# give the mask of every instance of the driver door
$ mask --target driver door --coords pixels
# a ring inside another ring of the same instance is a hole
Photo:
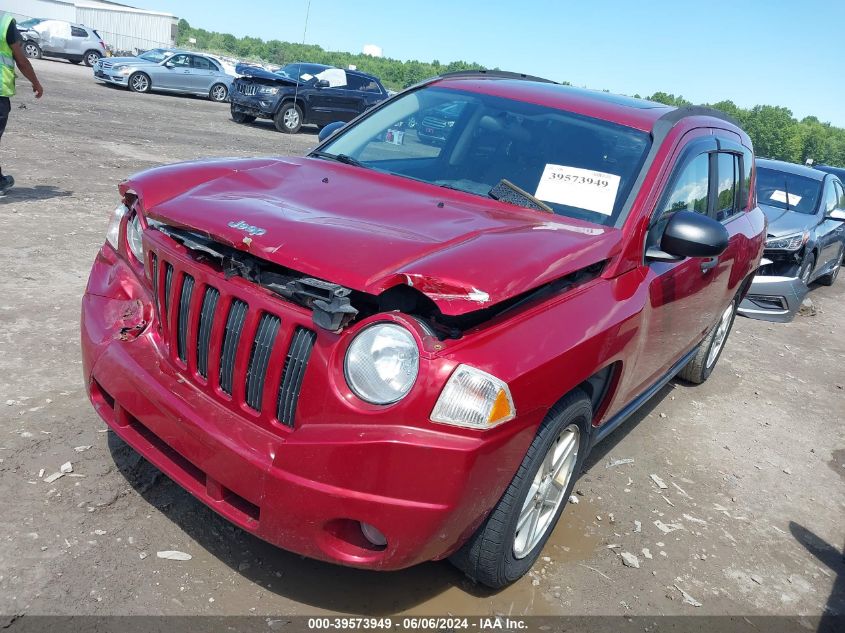
[[[168,90],[189,90],[191,67],[191,55],[185,54],[176,54],[167,59],[158,67],[154,76],[152,79],[153,87]]]
[[[738,212],[740,183],[740,159],[733,154],[721,153],[715,137],[702,129],[689,133],[697,135],[686,142],[677,152],[672,172],[652,216],[646,242],[645,272],[649,295],[644,309],[635,371],[628,371],[625,401],[637,396],[667,373],[689,352],[697,346],[728,305],[732,296],[730,277],[736,255],[742,247],[742,238],[747,222],[744,214]],[[680,209],[708,215],[723,222],[730,235],[729,247],[720,256],[711,258],[692,257],[679,260],[659,256],[660,239],[670,217]]]

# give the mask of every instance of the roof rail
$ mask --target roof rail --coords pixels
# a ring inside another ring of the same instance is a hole
[[[522,80],[546,83],[557,84],[558,82],[543,78],[526,74],[499,70],[476,69],[472,70],[456,71],[439,75],[434,79],[458,78],[465,77],[469,78],[474,77],[484,78],[484,77]]]

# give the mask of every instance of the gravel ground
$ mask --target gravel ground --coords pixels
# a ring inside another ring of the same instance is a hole
[[[234,125],[225,106],[194,98],[134,94],[94,83],[87,68],[43,60],[35,63],[47,93],[36,103],[22,80],[2,146],[2,166],[19,184],[0,204],[0,436],[0,614],[311,614],[333,612],[364,614],[773,614],[818,616],[826,610],[845,614],[845,567],[842,556],[845,520],[845,377],[842,373],[845,282],[811,291],[817,312],[784,326],[738,319],[717,371],[704,386],[671,383],[641,412],[596,449],[576,487],[579,504],[570,505],[536,568],[525,579],[496,594],[473,587],[446,563],[433,563],[396,573],[372,573],[330,566],[275,549],[225,522],[163,476],[108,431],[88,403],[81,374],[78,327],[79,304],[93,257],[102,243],[109,213],[117,203],[117,182],[128,174],[158,164],[208,156],[301,154],[317,142],[313,131],[291,137],[274,132],[269,124]],[[156,553],[175,549],[192,555],[189,561],[162,560]],[[74,471],[49,484],[44,479],[69,460]]]

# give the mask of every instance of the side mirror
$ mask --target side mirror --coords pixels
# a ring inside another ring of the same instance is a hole
[[[729,242],[729,235],[726,228],[718,221],[708,216],[689,211],[679,211],[674,213],[668,222],[660,241],[660,249],[665,253],[678,258],[693,257],[716,257],[725,251]]]
[[[318,80],[314,85],[318,88],[326,88],[330,87],[329,81],[327,80],[321,79],[323,80]]]
[[[171,69],[175,68],[175,64],[169,61],[164,64],[166,68]]]
[[[826,214],[825,219],[828,219],[845,222],[845,210],[841,209],[835,209]]]
[[[335,121],[325,126],[319,131],[318,136],[318,140],[322,142],[323,141],[332,135],[345,125],[345,122],[341,121]]]

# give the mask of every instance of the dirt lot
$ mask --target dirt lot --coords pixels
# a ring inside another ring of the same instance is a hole
[[[674,382],[593,454],[577,487],[580,503],[570,506],[533,574],[499,594],[474,588],[446,563],[428,564],[399,573],[375,574],[321,564],[276,549],[227,524],[159,473],[108,432],[87,401],[81,374],[78,328],[79,305],[91,261],[103,241],[108,215],[117,203],[116,183],[128,174],[157,164],[209,156],[301,153],[316,143],[314,133],[285,137],[266,125],[240,126],[229,120],[228,107],[193,98],[133,94],[94,83],[89,69],[46,60],[35,64],[47,91],[36,103],[22,80],[2,147],[2,167],[17,178],[17,186],[0,204],[0,376],[0,614],[309,614],[335,611],[358,614],[801,614],[818,616],[825,609],[845,613],[845,568],[841,552],[845,534],[845,377],[841,366],[845,353],[845,279],[832,288],[813,288],[817,313],[784,326],[739,319],[721,361],[710,381],[697,388]],[[193,556],[186,563],[156,558],[159,550],[180,550]],[[49,484],[42,480],[70,460],[73,473]],[[624,567],[619,553],[636,554],[640,568]],[[612,459],[633,459],[633,463],[611,466]],[[661,477],[668,487],[660,489],[650,475]]]

